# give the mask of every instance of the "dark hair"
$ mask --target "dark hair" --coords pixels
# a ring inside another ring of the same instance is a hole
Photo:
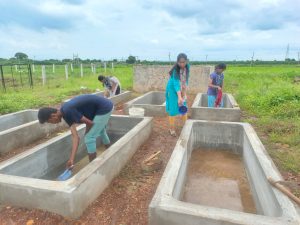
[[[177,62],[179,62],[179,60],[183,58],[184,59],[187,61],[188,59],[187,60],[187,55],[185,53],[181,53],[179,54],[178,54],[177,58]]]
[[[56,110],[58,109],[49,107],[46,107],[39,109],[38,114],[38,119],[41,124],[42,124],[48,121],[51,116],[51,114],[55,113],[58,111]]]
[[[177,79],[180,79],[180,68],[178,64],[179,60],[181,59],[185,59],[187,61],[188,59],[186,54],[185,53],[182,53],[178,54],[177,58],[177,62],[172,68],[169,72],[170,76],[172,75],[174,70],[176,70],[176,75]],[[190,66],[186,65],[187,73],[187,78],[188,80],[189,72],[189,67]]]
[[[105,78],[105,76],[101,75],[99,75],[98,78],[98,80],[102,82]]]
[[[221,63],[217,65],[216,64],[215,69],[221,69],[225,70],[226,68],[226,64],[225,63]]]

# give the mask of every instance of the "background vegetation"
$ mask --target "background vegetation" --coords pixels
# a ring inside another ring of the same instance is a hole
[[[255,128],[270,154],[273,159],[282,171],[286,171],[296,174],[300,174],[300,87],[300,83],[294,81],[300,77],[300,65],[255,65],[251,67],[248,65],[238,65],[230,64],[225,74],[225,91],[233,93],[243,112],[243,120],[252,124]],[[107,68],[106,73],[103,67],[97,69],[96,74],[93,74],[90,67],[84,67],[84,77],[80,78],[80,71],[79,67],[74,66],[74,72],[70,72],[68,81],[65,77],[64,65],[56,66],[56,70],[53,74],[51,65],[46,66],[47,82],[43,87],[41,83],[41,66],[37,65],[34,75],[35,86],[31,88],[27,85],[14,87],[10,88],[6,93],[0,91],[0,114],[8,113],[24,109],[35,108],[42,106],[60,104],[62,100],[74,95],[81,93],[94,92],[98,89],[103,89],[97,78],[97,74],[113,75],[117,76],[120,80],[124,89],[132,89],[133,66],[129,64],[125,65],[121,64],[116,64],[114,70]]]

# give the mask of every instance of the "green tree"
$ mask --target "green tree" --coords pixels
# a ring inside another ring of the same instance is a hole
[[[126,59],[126,63],[130,64],[134,64],[136,61],[136,57],[132,56],[129,56],[127,60]]]
[[[28,58],[27,54],[20,52],[16,52],[18,53],[15,53],[14,57],[19,60],[27,60]]]

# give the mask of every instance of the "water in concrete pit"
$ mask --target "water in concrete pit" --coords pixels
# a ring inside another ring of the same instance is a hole
[[[87,155],[79,161],[75,163],[74,168],[72,170],[72,174],[75,175],[77,173],[83,168],[87,165],[88,165],[89,161],[88,155]],[[101,155],[106,149],[104,149],[106,148],[102,145],[97,148],[97,156]]]
[[[219,208],[223,208],[251,213],[256,213],[255,205],[251,193],[250,188],[243,165],[242,158],[238,155],[226,150],[202,149],[198,149],[193,151],[188,165],[187,178],[183,196],[183,200],[191,203],[215,207]]]
[[[41,179],[52,180],[56,180],[60,174],[64,172],[66,168],[66,163],[68,162],[66,162],[62,164],[49,171],[47,174],[40,178]],[[89,163],[88,155],[86,154],[84,157],[74,164],[74,168],[72,170],[72,176],[73,176],[77,173]],[[102,145],[97,148],[97,156],[101,155],[105,150],[105,147]]]

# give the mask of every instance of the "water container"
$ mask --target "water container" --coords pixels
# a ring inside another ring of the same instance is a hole
[[[129,116],[136,117],[144,117],[145,111],[146,110],[142,108],[138,108],[134,107],[133,108],[129,108]]]

